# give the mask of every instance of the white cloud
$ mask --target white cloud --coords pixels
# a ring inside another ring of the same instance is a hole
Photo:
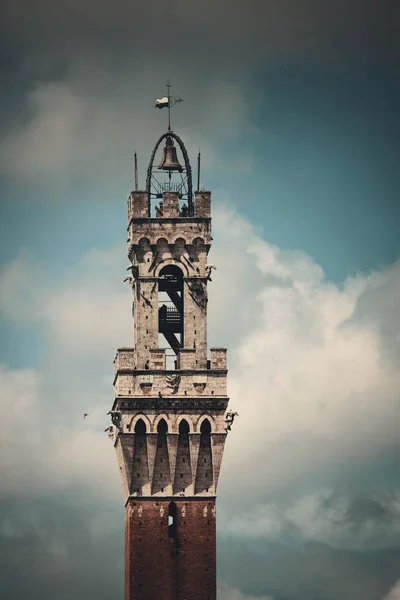
[[[214,279],[219,278],[218,307],[214,309],[211,301],[211,314],[215,310],[219,317],[212,321],[216,336],[220,328],[228,341],[231,370],[229,382],[232,405],[240,414],[228,438],[222,480],[227,487],[235,486],[238,500],[245,494],[264,493],[307,477],[312,473],[346,465],[347,461],[367,462],[389,452],[399,453],[399,389],[398,348],[392,344],[386,331],[399,332],[400,315],[393,310],[382,313],[381,307],[396,295],[400,279],[400,261],[378,273],[349,279],[342,287],[325,280],[319,266],[303,253],[282,251],[261,240],[252,228],[238,216],[222,210],[217,216],[215,262],[222,261],[223,269]],[[246,315],[246,330],[242,328],[241,315]],[[229,257],[222,254],[229,243]],[[262,462],[263,479],[257,475]],[[254,262],[259,270],[255,275]]]
[[[391,590],[388,595],[387,595],[381,600],[400,600],[400,579],[396,584]]]
[[[90,419],[83,420],[83,412],[87,405],[84,397],[76,398],[70,409],[76,413],[76,400],[81,406],[73,424],[61,425],[54,413],[54,407],[50,406],[51,399],[46,393],[43,375],[32,369],[12,370],[0,365],[0,407],[2,414],[7,416],[0,433],[0,477],[2,482],[1,495],[16,495],[23,494],[30,498],[39,496],[48,490],[59,490],[79,481],[81,485],[101,488],[102,494],[116,496],[116,482],[118,478],[115,459],[109,441],[103,431],[106,420],[105,411],[94,405],[90,413]],[[46,376],[55,377],[51,371]]]
[[[320,267],[304,253],[283,251],[263,241],[250,225],[227,207],[215,206],[213,262],[218,268],[210,285],[210,345],[227,344],[231,369],[229,376],[231,407],[240,413],[226,442],[226,452],[220,482],[223,504],[231,529],[263,533],[276,538],[291,524],[306,538],[340,544],[351,535],[351,524],[336,523],[338,515],[317,510],[325,494],[312,489],[333,489],[338,471],[365,465],[399,452],[399,355],[394,333],[400,332],[400,315],[389,306],[400,284],[400,262],[367,276],[360,275],[338,286],[326,280]],[[29,395],[33,403],[22,419],[16,411],[13,420],[29,430],[30,437],[20,439],[7,459],[8,485],[15,486],[20,473],[29,478],[33,472],[42,485],[63,485],[63,481],[87,477],[96,486],[106,476],[119,493],[115,461],[106,439],[101,436],[107,407],[112,403],[112,358],[117,347],[132,344],[131,296],[121,281],[126,274],[123,247],[94,251],[54,281],[41,272],[40,285],[29,277],[33,267],[20,259],[3,271],[2,312],[15,322],[24,322],[24,305],[18,302],[28,287],[31,295],[31,320],[40,317],[47,349],[40,375],[31,372]],[[280,508],[273,496],[279,489],[291,489],[300,482],[311,491]],[[378,523],[364,524],[356,543],[369,543],[385,533]],[[5,381],[23,381],[26,375],[5,372]],[[31,463],[41,461],[43,453],[46,470],[32,470]],[[241,507],[245,499],[250,511],[244,520]],[[88,423],[81,420],[85,410],[93,415]],[[9,392],[1,395],[6,403]]]
[[[0,315],[12,322],[18,325],[23,325],[28,323],[37,321],[41,316],[42,286],[46,285],[46,280],[43,272],[40,266],[32,264],[27,255],[23,252],[22,256],[15,260],[10,264],[0,269]]]
[[[45,83],[36,87],[31,93],[28,99],[29,120],[12,131],[2,143],[0,150],[0,159],[3,170],[15,171],[17,175],[25,172],[30,174],[45,173],[57,176],[62,168],[79,167],[79,162],[71,165],[71,145],[79,141],[90,117],[89,107],[81,99],[75,95],[68,85],[64,84]]]
[[[217,599],[220,600],[273,600],[272,596],[257,596],[244,594],[240,591],[236,589],[233,589],[221,582],[218,587],[217,594]]]
[[[93,353],[104,356],[120,346],[130,346],[133,342],[133,330],[131,316],[132,295],[129,286],[122,280],[127,276],[126,267],[130,262],[125,258],[126,248],[120,246],[104,251],[91,251],[70,272],[66,278],[59,281],[57,287],[49,288],[46,299],[47,330],[53,345],[62,347],[76,353],[85,354]]]
[[[67,181],[90,180],[92,188],[97,183],[113,197],[115,193],[115,180],[126,181],[126,173],[130,171],[134,151],[139,150],[140,186],[144,184],[145,172],[153,146],[167,125],[166,111],[154,110],[154,99],[163,93],[163,85],[156,87],[153,80],[149,83],[147,66],[142,64],[136,70],[134,79],[108,69],[91,60],[82,59],[72,66],[64,79],[57,81],[38,81],[35,88],[26,97],[27,117],[19,123],[12,123],[0,142],[0,171],[19,178],[45,177],[46,182],[56,182],[58,187]],[[198,89],[198,80],[193,76],[185,76],[185,88],[175,93],[184,96],[184,102],[174,109],[173,117],[190,155],[195,156],[201,147],[203,171],[212,165],[216,168],[237,168],[224,160],[224,153],[218,151],[222,143],[235,139],[242,133],[254,132],[249,115],[249,104],[243,84],[229,82],[214,74],[207,82],[207,92]],[[244,157],[251,169],[251,155]],[[194,126],[196,130],[196,141],[194,142]],[[113,179],[113,189],[108,187]],[[60,196],[55,194],[54,201]]]
[[[95,250],[88,253],[66,273],[55,278],[48,275],[43,268],[33,264],[31,259],[25,256],[18,258],[3,269],[0,275],[0,313],[13,322],[20,325],[29,322],[41,322],[47,343],[51,347],[62,347],[63,351],[87,355],[90,353],[103,356],[120,346],[132,344],[131,295],[128,285],[122,283],[127,274],[126,267],[128,260],[124,258],[126,251],[122,245],[108,250]]]

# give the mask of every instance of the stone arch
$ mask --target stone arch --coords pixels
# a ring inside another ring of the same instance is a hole
[[[151,258],[152,254],[151,244],[150,240],[146,237],[144,237],[140,239],[138,243],[138,247],[136,251],[136,254],[140,263],[147,262],[149,262]],[[147,256],[147,260],[146,262],[146,258]]]
[[[138,240],[138,245],[142,248],[150,247],[151,241],[150,243],[150,239],[146,237],[143,237]]]
[[[190,249],[190,257],[193,262],[198,262],[200,258],[200,256],[205,254],[206,252],[205,244],[204,239],[200,237],[197,237],[192,240],[192,243]]]
[[[179,265],[174,264],[164,264],[164,266],[160,269],[159,274],[160,277],[166,276],[170,276],[174,277],[178,279],[182,279],[183,275],[183,272]]]
[[[206,435],[207,435],[211,434],[212,428],[211,429],[211,424],[208,418],[205,418],[201,423],[200,429],[200,433]]]
[[[153,431],[156,432],[158,431],[158,426],[161,420],[164,420],[167,424],[169,430],[170,428],[170,417],[168,413],[161,413],[154,418],[153,423]]]
[[[204,240],[202,237],[197,237],[192,240],[192,244],[195,246],[200,246],[205,245],[205,241]]]
[[[180,418],[177,425],[178,433],[182,434],[186,434],[190,432],[191,430],[190,423],[185,417],[181,417],[183,418]]]
[[[182,237],[177,237],[174,241],[172,249],[172,255],[175,260],[180,261],[181,261],[181,256],[187,251],[185,245],[186,247],[186,240]]]
[[[145,435],[147,432],[147,428],[145,423],[142,418],[140,418],[136,421],[134,429],[134,433],[138,435]]]
[[[163,246],[167,246],[168,248],[169,243],[167,239],[165,237],[161,237],[156,240],[156,246],[158,247]]]
[[[151,432],[152,428],[151,423],[148,417],[148,416],[143,413],[138,413],[132,417],[129,423],[128,427],[129,431],[134,432],[136,424],[140,419],[145,423],[147,432]]]
[[[160,275],[160,271],[166,266],[170,265],[174,265],[182,271],[184,277],[188,276],[189,272],[188,271],[188,267],[180,260],[175,259],[171,257],[172,258],[161,259],[158,263],[154,272],[155,277],[159,277]]]
[[[161,418],[158,423],[157,428],[157,433],[160,435],[166,435],[168,432],[168,425],[167,421],[163,418]]]
[[[157,256],[157,262],[160,262],[162,260],[166,260],[172,257],[171,248],[171,247],[167,239],[163,237],[161,237],[156,240],[156,246],[154,256]]]
[[[211,427],[211,432],[215,432],[216,430],[216,425],[215,418],[209,413],[204,413],[204,414],[200,416],[197,420],[194,425],[194,431],[196,432],[200,432],[201,428],[202,422],[207,419],[210,423]]]
[[[188,243],[187,239],[186,238],[182,236],[182,232],[179,233],[174,235],[171,235],[170,239],[171,243],[175,244],[179,243],[179,245],[183,245],[183,247]],[[183,240],[183,244],[182,243]]]

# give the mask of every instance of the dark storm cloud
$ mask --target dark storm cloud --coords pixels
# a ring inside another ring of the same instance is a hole
[[[251,0],[245,3],[241,0],[223,1],[205,0],[201,2],[174,0],[166,2],[142,2],[80,0],[52,2],[48,0],[7,0],[3,5],[3,43],[8,59],[14,54],[30,55],[52,53],[71,57],[84,49],[99,55],[119,54],[127,52],[131,61],[146,61],[173,58],[179,61],[199,61],[212,55],[217,63],[234,61],[231,66],[250,60],[256,64],[279,58],[299,58],[306,56],[334,58],[344,55],[356,58],[364,53],[379,57],[391,57],[398,47],[399,9],[397,0],[388,0],[383,3],[378,0],[302,0]]]

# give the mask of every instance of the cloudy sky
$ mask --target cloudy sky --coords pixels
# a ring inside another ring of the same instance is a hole
[[[173,111],[173,126],[186,143],[194,165],[199,147],[203,157],[202,186],[213,190],[213,262],[218,268],[210,285],[209,345],[228,346],[231,405],[240,415],[226,444],[218,501],[218,554],[219,600],[397,600],[400,596],[400,218],[398,157],[400,148],[400,20],[397,0],[222,0],[184,1],[4,0],[1,7],[0,113],[0,403],[4,418],[0,433],[0,595],[8,600],[71,600],[123,598],[123,498],[114,454],[104,430],[112,398],[112,361],[117,347],[132,345],[131,297],[122,281],[126,274],[126,198],[132,187],[132,156],[138,151],[141,187],[152,147],[166,125],[166,112],[154,110],[154,99],[163,95],[168,78],[184,101]]]

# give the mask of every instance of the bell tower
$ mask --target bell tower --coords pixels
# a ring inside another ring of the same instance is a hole
[[[207,287],[211,280],[212,265],[206,263],[211,244],[211,193],[203,190],[192,191],[192,173],[184,143],[169,127],[155,145],[149,164],[145,191],[133,190],[128,199],[128,252],[131,274],[128,280],[133,292],[134,347],[118,349],[114,364],[115,401],[112,408],[109,435],[115,446],[125,499],[125,600],[216,600],[216,492],[226,436],[224,416],[228,405],[226,348],[207,348]],[[154,163],[159,148],[164,141],[161,160],[156,167]]]

